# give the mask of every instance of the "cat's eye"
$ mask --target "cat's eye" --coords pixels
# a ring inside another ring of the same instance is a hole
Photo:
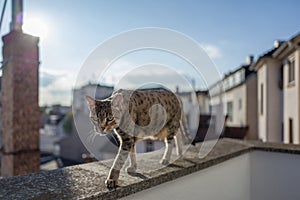
[[[111,115],[108,115],[107,118],[108,121],[111,121],[115,118]]]

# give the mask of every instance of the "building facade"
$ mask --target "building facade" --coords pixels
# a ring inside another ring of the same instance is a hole
[[[298,34],[289,40],[284,43],[273,53],[273,57],[280,63],[283,68],[282,73],[283,71],[283,121],[283,142],[288,143],[300,144],[300,138],[299,136],[300,132],[300,126],[299,128],[300,120],[300,59],[300,34]]]
[[[196,95],[198,100],[199,106],[200,115],[210,115],[211,111],[210,98],[208,90],[198,90],[197,92],[196,90]]]
[[[257,82],[258,99],[258,125],[259,137],[262,141],[292,143],[299,144],[300,137],[299,136],[300,129],[299,125],[300,119],[300,88],[299,84],[300,72],[299,68],[300,52],[299,48],[300,42],[300,34],[298,34],[287,41],[274,41],[274,47],[266,53],[259,57],[257,61],[251,67],[257,71],[258,83]]]
[[[276,142],[281,142],[282,140],[283,128],[282,130],[283,122],[282,114],[283,110],[283,94],[280,79],[281,81],[281,63],[277,60],[271,56],[278,47],[275,47],[269,51],[258,58],[258,60],[251,66],[257,73],[257,96],[258,94],[257,102],[258,106],[257,108],[257,112],[259,139],[263,141]]]
[[[243,65],[234,71],[227,74],[224,77],[220,82],[214,85],[210,88],[212,109],[212,115],[215,115],[216,119],[216,123],[224,124],[229,127],[234,127],[247,128],[247,132],[244,138],[253,140],[257,139],[257,85],[257,77],[255,72],[249,69],[253,58],[249,59],[247,64]],[[216,110],[221,110],[219,109],[223,110],[221,114]],[[219,103],[222,102],[222,105]]]
[[[198,124],[199,120],[201,106],[198,103],[197,96],[198,95],[193,92],[178,92],[177,90],[177,94],[180,98],[182,102],[183,106],[183,111],[185,115],[187,125],[187,129],[188,127],[190,133],[194,135],[196,134],[198,128]]]

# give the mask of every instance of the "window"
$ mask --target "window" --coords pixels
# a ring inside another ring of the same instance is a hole
[[[264,88],[262,83],[260,86],[260,114],[263,115],[263,111],[264,107],[263,105],[264,101]]]
[[[242,82],[242,78],[243,70],[240,71],[235,74],[236,79],[235,77],[236,81],[236,85],[241,83]]]
[[[287,64],[289,64],[288,67],[289,71],[288,69],[288,81],[289,83],[294,81],[295,79],[295,60],[292,60],[292,61]]]
[[[227,102],[227,111],[228,119],[229,121],[233,121],[233,102]]]
[[[236,80],[235,75],[232,75],[232,86],[235,86],[236,84]]]
[[[284,65],[281,65],[280,70],[280,79],[278,85],[281,91],[283,88],[283,79],[284,69]]]
[[[243,69],[240,74],[240,80],[243,81],[245,80],[245,69]]]
[[[289,143],[293,143],[293,119],[290,118],[289,121]]]
[[[224,90],[227,90],[228,86],[229,88],[228,80],[226,78],[224,81]]]

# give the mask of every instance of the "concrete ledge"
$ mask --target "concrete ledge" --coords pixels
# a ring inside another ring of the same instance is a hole
[[[117,199],[172,180],[214,165],[252,150],[276,151],[279,152],[300,154],[300,147],[296,145],[288,145],[254,142],[250,142],[228,139],[220,139],[211,152],[204,159],[199,159],[198,154],[201,143],[194,147],[192,146],[188,148],[183,157],[166,167],[161,168],[157,170],[153,170],[153,166],[161,167],[157,160],[159,160],[162,152],[156,152],[148,156],[138,156],[137,162],[140,167],[138,173],[130,175],[123,171],[120,176],[119,187],[114,190],[109,190],[105,187],[104,182],[108,174],[109,168],[104,162],[97,162],[86,164],[50,171],[45,171],[38,173],[3,179],[0,179],[0,199],[79,199]]]

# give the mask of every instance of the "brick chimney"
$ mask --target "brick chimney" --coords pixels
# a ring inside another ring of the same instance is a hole
[[[39,118],[38,95],[38,67],[39,65],[38,38],[23,33],[18,31],[13,31],[3,37],[3,61],[2,94],[2,136],[3,150],[1,174],[4,177],[8,177],[16,175],[30,173],[39,171],[40,160],[39,143]]]
[[[18,24],[6,35],[2,38],[3,42],[3,50],[2,95],[1,99],[2,103],[2,142],[3,146],[2,155],[1,176],[6,177],[36,172],[39,172],[40,163],[39,140],[39,118],[38,95],[38,78],[39,56],[39,50],[38,46],[39,38],[23,33],[21,28],[23,24]]]

